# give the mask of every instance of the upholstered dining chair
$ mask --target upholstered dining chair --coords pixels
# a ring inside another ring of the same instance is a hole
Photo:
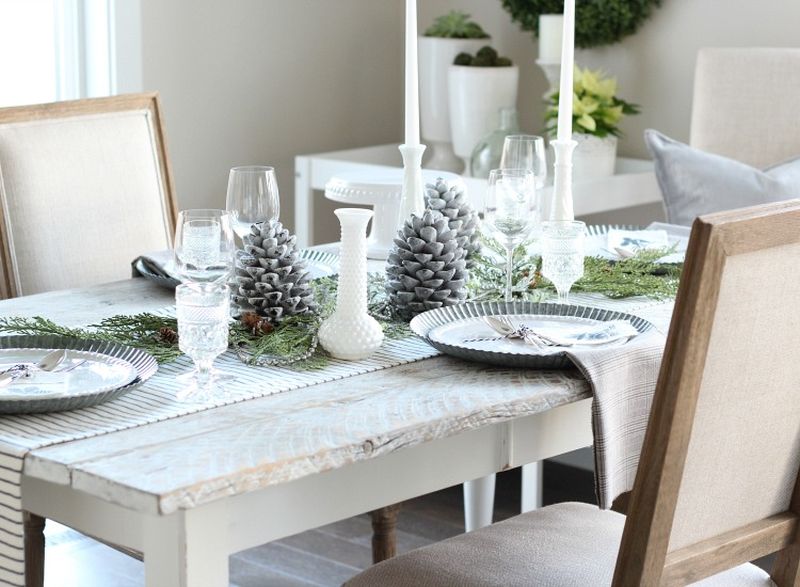
[[[142,252],[170,248],[176,219],[176,204],[165,142],[158,95],[150,93],[0,109],[0,299],[52,290],[96,284],[130,277],[130,261]]]
[[[555,586],[655,586],[660,585],[755,586],[800,584],[800,491],[797,472],[800,465],[800,360],[800,305],[800,199],[706,216],[695,222],[627,517],[583,504],[557,504],[411,552],[372,567],[346,584],[350,587],[371,585],[433,587],[450,585]],[[747,561],[778,552],[771,576]]]
[[[800,48],[706,48],[699,51],[696,64],[691,122],[690,145],[699,149],[734,159],[760,169],[800,156],[800,117],[797,113],[796,91],[800,86]]]
[[[0,299],[130,278],[130,262],[143,252],[171,247],[177,213],[173,184],[167,155],[159,101],[156,93],[147,93],[0,109]],[[44,564],[44,518],[25,514],[26,582],[31,587],[42,585]]]

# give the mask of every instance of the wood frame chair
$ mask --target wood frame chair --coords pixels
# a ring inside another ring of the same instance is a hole
[[[167,152],[161,108],[157,93],[142,93],[0,109],[0,299],[124,278],[130,275],[129,263],[135,256],[148,251],[171,246],[177,213],[174,185]],[[98,246],[97,236],[109,235],[105,246]],[[70,247],[59,247],[58,238],[70,239]],[[57,245],[46,249],[39,244],[49,240]],[[94,250],[93,264],[85,262]]]
[[[614,586],[641,585],[683,585],[778,551],[772,578],[779,586],[800,584],[800,541],[798,535],[800,516],[800,480],[798,476],[799,446],[786,437],[787,445],[776,449],[793,449],[776,458],[785,469],[793,470],[788,503],[763,516],[676,549],[670,549],[680,505],[689,507],[682,498],[687,480],[687,457],[693,457],[693,434],[698,418],[698,407],[708,375],[706,359],[711,349],[716,313],[727,266],[732,257],[762,252],[771,248],[788,247],[800,250],[800,200],[785,202],[710,215],[695,220],[681,286],[677,301],[634,487],[614,578]],[[800,433],[800,421],[795,421],[793,435]],[[688,474],[696,474],[698,469],[689,469]]]
[[[777,586],[800,585],[800,405],[797,399],[800,365],[793,354],[800,345],[800,266],[800,199],[700,217],[695,222],[627,517],[574,503],[551,506],[404,555],[375,566],[348,582],[348,587],[372,585],[551,585],[676,586],[708,579],[715,585],[769,585],[767,576],[746,562],[778,552],[771,578]],[[603,554],[608,559],[576,581],[576,551],[583,564]],[[523,570],[498,580],[484,569],[504,571],[516,563]],[[567,527],[572,550],[557,551]],[[784,349],[784,361],[757,363]],[[567,569],[564,576],[546,574],[556,567]],[[764,280],[748,289],[749,279]],[[752,355],[757,369],[744,360]],[[749,386],[757,379],[762,389]]]

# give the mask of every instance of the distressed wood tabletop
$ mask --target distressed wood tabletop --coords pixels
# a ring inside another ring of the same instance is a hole
[[[88,439],[69,442],[32,451],[25,459],[25,475],[63,484],[138,511],[166,514],[222,498],[287,482],[491,424],[542,412],[590,396],[589,385],[577,371],[541,371],[495,368],[440,356],[422,361],[264,397]],[[0,302],[0,315],[43,315],[67,325],[86,324],[110,315],[155,310],[173,302],[172,294],[139,278],[98,287],[37,295]],[[670,303],[653,305],[639,313],[665,331],[671,311]],[[266,368],[265,378],[273,374]]]

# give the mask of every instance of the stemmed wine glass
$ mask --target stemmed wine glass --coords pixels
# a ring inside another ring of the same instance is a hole
[[[274,222],[279,218],[280,210],[280,203],[278,186],[274,168],[266,166],[241,166],[230,169],[227,191],[226,208],[231,213],[233,229],[240,239],[248,234],[253,223]]]
[[[513,250],[526,239],[536,222],[536,190],[534,174],[530,169],[497,169],[490,171],[487,196],[485,201],[484,220],[493,231],[498,239],[506,248],[507,256],[505,298],[506,303],[512,301]]]
[[[184,281],[199,282],[226,282],[233,269],[233,258],[235,247],[230,214],[224,210],[208,209],[182,210],[178,217],[175,238],[174,254],[178,271]]]
[[[540,190],[545,186],[547,175],[547,166],[546,162],[544,140],[541,136],[521,134],[507,136],[504,141],[500,165],[500,169],[530,169],[535,176],[536,188]]]

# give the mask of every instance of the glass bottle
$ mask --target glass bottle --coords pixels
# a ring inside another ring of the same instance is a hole
[[[497,129],[488,134],[479,141],[472,153],[470,166],[472,177],[488,179],[490,170],[498,168],[501,159],[505,137],[509,135],[520,133],[516,108],[500,108],[499,113],[499,125]]]

